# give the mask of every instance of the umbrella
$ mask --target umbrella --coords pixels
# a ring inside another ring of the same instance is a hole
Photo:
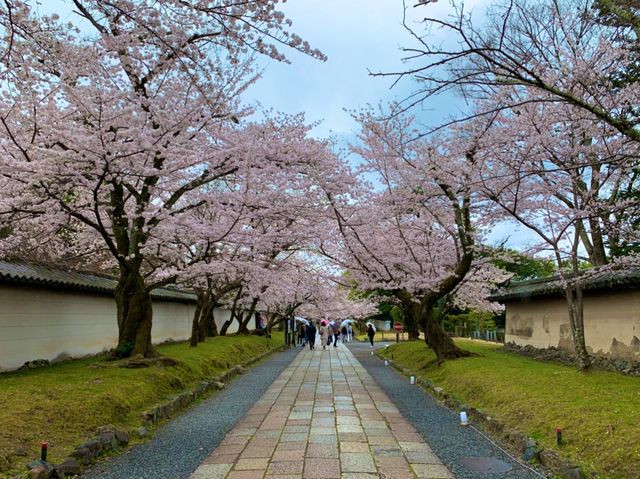
[[[309,325],[309,321],[304,318],[300,317],[295,317],[295,320],[300,322],[306,325]]]
[[[354,322],[354,320],[352,319],[346,319],[342,321],[343,326],[344,325],[349,324],[353,324]]]
[[[370,325],[373,329],[374,332],[376,332],[376,328],[371,322],[367,322],[366,325],[368,326]]]
[[[321,319],[321,325],[326,326],[328,323],[328,321],[323,319],[322,321]]]

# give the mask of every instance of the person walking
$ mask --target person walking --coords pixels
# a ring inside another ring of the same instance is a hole
[[[310,322],[308,327],[307,327],[305,332],[306,334],[306,340],[309,342],[310,350],[314,350],[315,348],[315,343],[317,330],[313,322]]]
[[[348,342],[348,327],[347,329],[348,324],[343,324],[341,327],[341,334],[343,344]]]
[[[374,344],[374,338],[376,331],[375,327],[370,323],[367,323],[367,333],[371,346],[369,347],[373,348]]]
[[[333,337],[334,347],[337,348],[338,344],[338,340],[340,336],[340,326],[341,322],[337,321],[332,325]]]
[[[352,324],[349,322],[347,326],[348,336],[348,341],[351,342],[353,338],[353,331]]]
[[[320,329],[320,335],[321,343],[323,350],[325,350],[328,342],[329,332],[328,334],[329,328],[324,320],[321,324]]]
[[[302,345],[303,348],[306,344],[306,327],[308,327],[304,324],[300,324],[298,331],[298,345]]]

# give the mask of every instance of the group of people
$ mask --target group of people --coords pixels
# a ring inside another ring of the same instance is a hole
[[[353,335],[353,328],[351,322],[344,323],[337,321],[331,323],[326,320],[321,320],[318,326],[312,321],[307,324],[300,325],[298,332],[298,344],[303,347],[309,344],[310,349],[314,350],[318,334],[320,338],[320,344],[323,350],[332,345],[337,348],[340,339],[343,343],[352,341]],[[369,323],[367,323],[367,334],[373,347],[373,338],[375,334],[375,328]]]

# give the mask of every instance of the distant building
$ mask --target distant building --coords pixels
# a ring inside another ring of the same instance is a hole
[[[640,353],[640,270],[630,272],[611,272],[587,281],[584,287],[584,304],[585,338],[587,349],[591,354],[613,358],[639,360]],[[529,345],[539,348],[555,347],[567,351],[573,351],[573,343],[571,329],[568,317],[568,308],[564,293],[556,278],[514,283],[494,293],[490,299],[504,304],[506,311],[506,323],[505,342],[511,342],[522,346]]]

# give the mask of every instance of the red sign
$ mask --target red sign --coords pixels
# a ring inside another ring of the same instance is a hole
[[[395,323],[394,324],[394,328],[397,332],[401,332],[403,331],[403,327],[402,323],[398,322],[397,322]]]

